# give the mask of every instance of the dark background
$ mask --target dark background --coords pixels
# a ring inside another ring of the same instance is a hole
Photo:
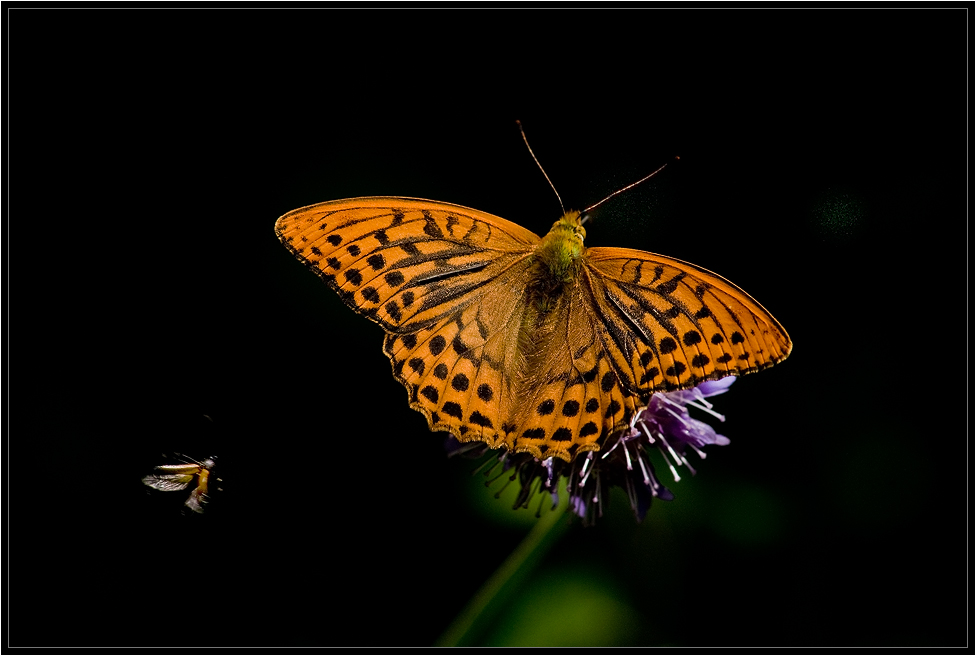
[[[770,309],[794,338],[793,356],[770,371],[740,380],[716,402],[732,445],[718,448],[638,525],[620,494],[597,528],[570,527],[473,643],[485,645],[800,646],[959,646],[967,644],[971,611],[971,287],[971,105],[966,9],[442,11],[30,9],[14,5],[7,18],[7,429],[6,479],[8,641],[11,646],[286,646],[431,645],[535,522],[530,511],[511,511],[468,475],[471,463],[449,460],[390,374],[379,327],[356,315],[280,246],[272,230],[277,216],[308,203],[366,195],[405,195],[453,202],[497,214],[543,234],[559,215],[558,203],[521,143],[517,117],[568,207],[587,206],[680,154],[681,159],[653,180],[605,204],[588,229],[588,245],[629,246],[685,259],[727,276]],[[164,452],[217,457],[223,490],[205,516],[183,516],[181,495],[151,494],[139,481]]]

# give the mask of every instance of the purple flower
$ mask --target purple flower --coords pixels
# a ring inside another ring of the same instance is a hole
[[[677,469],[683,465],[694,475],[695,470],[686,457],[689,448],[702,459],[707,456],[701,449],[710,444],[727,445],[731,440],[716,432],[708,423],[690,417],[688,406],[707,412],[724,423],[724,416],[714,411],[713,406],[706,398],[724,393],[736,378],[728,377],[716,381],[707,381],[689,390],[653,394],[646,408],[636,416],[630,428],[610,437],[606,451],[588,453],[581,466],[573,471],[570,481],[571,506],[586,524],[592,524],[603,513],[603,500],[612,484],[623,487],[626,491],[638,521],[642,521],[653,498],[672,500],[674,495],[658,480],[650,456],[651,449],[656,449],[676,481],[681,480]],[[601,481],[601,469],[605,480]]]
[[[489,475],[501,465],[501,472],[489,484],[511,470],[508,483],[518,481],[521,488],[514,507],[527,507],[529,498],[538,490],[550,493],[555,508],[559,500],[557,485],[560,476],[566,476],[571,511],[583,519],[584,525],[593,525],[602,514],[611,486],[625,488],[638,522],[643,520],[653,498],[672,500],[674,495],[658,480],[650,455],[656,449],[677,483],[681,479],[678,470],[683,465],[694,475],[695,471],[688,459],[688,451],[694,451],[701,460],[707,456],[701,449],[709,445],[727,445],[730,441],[706,423],[690,416],[689,407],[698,409],[724,422],[724,416],[716,412],[707,398],[724,393],[735,380],[732,376],[715,381],[706,381],[691,389],[652,395],[646,408],[635,417],[630,427],[610,436],[604,449],[589,453],[571,463],[551,458],[540,460],[526,453],[512,454],[504,451],[485,464],[494,463],[485,474]],[[459,443],[452,435],[445,445],[450,455],[481,457],[490,450],[481,442]]]

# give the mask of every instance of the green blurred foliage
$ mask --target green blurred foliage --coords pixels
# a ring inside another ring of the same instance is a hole
[[[616,581],[597,565],[581,563],[576,566],[567,568],[545,568],[527,584],[498,619],[497,624],[483,640],[483,646],[522,647],[592,647],[633,645],[639,635],[640,615],[625,599],[625,594]]]

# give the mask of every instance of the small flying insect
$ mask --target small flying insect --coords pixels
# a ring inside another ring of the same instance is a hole
[[[154,489],[166,492],[172,491],[185,490],[196,480],[196,486],[185,503],[186,507],[197,513],[203,513],[206,505],[209,500],[209,484],[215,464],[214,457],[207,458],[201,462],[182,456],[190,462],[183,464],[161,465],[154,468],[152,472],[142,479],[144,484]]]

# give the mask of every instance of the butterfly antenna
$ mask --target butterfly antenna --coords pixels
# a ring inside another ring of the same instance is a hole
[[[667,166],[668,162],[659,167],[659,168],[643,178],[620,189],[611,194],[600,201],[583,210],[584,214],[594,209],[611,198],[640,184],[653,177]],[[675,160],[679,160],[681,158],[675,155]]]
[[[520,130],[523,139],[529,151],[535,162],[540,169],[556,195],[561,207],[563,214],[567,212],[566,211],[560,196],[559,196],[558,192],[543,168],[541,164],[533,152],[522,127],[521,123],[518,119],[516,122]]]

